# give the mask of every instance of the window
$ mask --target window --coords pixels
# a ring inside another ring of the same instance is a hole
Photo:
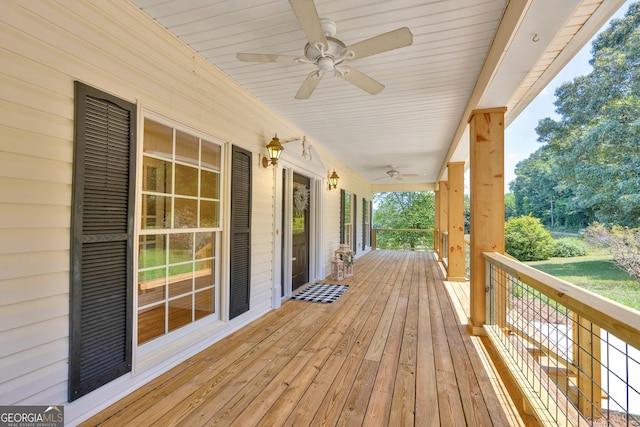
[[[216,303],[218,299],[217,272],[218,259],[217,248],[220,231],[220,172],[222,149],[220,145],[189,133],[146,118],[144,124],[142,183],[142,202],[138,248],[138,344],[142,344],[193,322],[216,314]]]
[[[347,243],[353,251],[357,253],[357,242],[356,238],[357,222],[356,217],[357,219],[357,199],[356,195],[347,192],[341,189],[341,202],[340,206],[341,210],[340,223],[340,243]]]
[[[370,221],[370,203],[364,198],[362,199],[363,219],[363,226],[362,230],[363,238],[362,244],[363,250],[371,245],[370,238],[370,228],[371,230]]]
[[[343,191],[342,198],[342,236],[341,243],[352,244],[353,234],[352,206],[352,194]]]

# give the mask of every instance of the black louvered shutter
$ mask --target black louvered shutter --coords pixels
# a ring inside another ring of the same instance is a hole
[[[230,264],[230,295],[229,320],[249,310],[250,292],[250,269],[251,265],[250,257],[251,219],[251,198],[252,184],[251,153],[233,145],[232,150],[231,211],[230,248],[231,255]]]
[[[351,247],[354,253],[358,252],[357,245],[357,197],[354,193],[352,197],[353,210],[352,214],[353,222],[353,235],[352,237],[353,241],[351,243]]]
[[[345,197],[346,193],[344,189],[341,189],[340,192],[340,244],[342,244],[346,243],[345,240],[345,235],[344,231],[345,225]]]
[[[76,399],[130,371],[132,354],[132,278],[136,133],[136,106],[76,81],[75,92],[76,108],[71,240],[70,355],[69,364],[69,402]]]
[[[366,232],[367,215],[368,207],[367,202],[365,198],[363,198],[362,201],[362,250],[364,251],[366,248],[366,241],[367,243]]]

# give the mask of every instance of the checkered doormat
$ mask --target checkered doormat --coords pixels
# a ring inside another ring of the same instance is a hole
[[[300,293],[292,297],[292,299],[314,302],[329,303],[333,302],[349,287],[344,285],[336,285],[315,283]]]

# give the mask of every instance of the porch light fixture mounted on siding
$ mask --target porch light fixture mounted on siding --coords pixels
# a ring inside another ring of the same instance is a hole
[[[332,173],[329,177],[329,190],[336,189],[338,183],[339,177],[334,169]]]
[[[283,150],[283,147],[278,138],[277,133],[266,147],[268,152],[268,158],[263,156],[262,161],[262,165],[265,169],[270,165],[275,166]]]

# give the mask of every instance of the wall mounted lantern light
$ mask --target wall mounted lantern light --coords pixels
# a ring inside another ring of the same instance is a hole
[[[329,190],[338,188],[337,187],[339,177],[334,169],[332,173],[329,177]]]
[[[268,152],[268,158],[263,156],[262,161],[262,166],[266,168],[270,165],[275,166],[284,148],[280,142],[276,134],[270,142],[266,147]]]

